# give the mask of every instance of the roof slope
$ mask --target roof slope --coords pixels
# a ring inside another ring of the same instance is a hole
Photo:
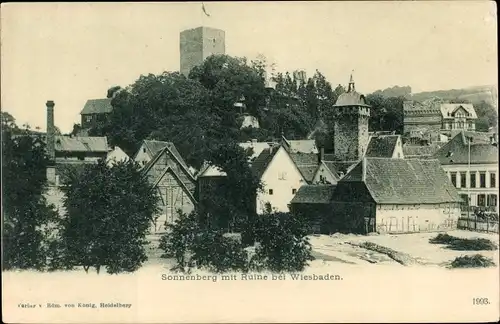
[[[174,157],[177,162],[181,167],[182,170],[187,174],[189,178],[194,180],[194,177],[189,168],[180,154],[177,150],[174,144],[171,142],[151,141],[145,140],[144,142],[147,148],[151,152],[155,152],[160,146],[161,148],[161,143],[167,144],[163,148],[156,152],[150,161],[144,166],[143,171],[145,175],[149,170],[156,162],[165,151],[169,151]]]
[[[68,136],[56,135],[55,138],[55,150],[62,152],[108,152],[109,149],[106,137],[72,137]]]
[[[388,158],[392,157],[397,144],[398,143],[399,135],[384,135],[382,136],[374,136],[370,137],[369,143],[365,154],[367,158],[368,157],[383,157]]]
[[[438,160],[412,160],[377,158],[365,158],[356,165],[339,183],[354,182],[364,182],[375,202],[385,204],[435,204],[449,202],[459,202],[461,201],[456,190],[442,169]]]
[[[86,103],[80,114],[94,114],[111,113],[111,112],[113,108],[111,104],[112,98],[105,98],[101,99],[89,99]]]
[[[308,204],[327,204],[332,201],[332,197],[336,187],[335,185],[305,185],[301,186],[291,201],[291,204],[301,203]]]
[[[259,178],[261,178],[264,173],[276,154],[282,146],[276,145],[276,146],[264,149],[259,155],[253,162],[251,168],[255,175]]]
[[[443,118],[450,118],[453,113],[454,112],[459,108],[461,107],[467,112],[470,114],[469,118],[477,118],[477,115],[475,110],[472,104],[458,103],[452,104],[454,103],[442,103],[440,106],[441,113]]]
[[[440,149],[440,145],[434,144],[430,144],[432,145],[403,145],[403,153],[405,157],[405,158],[420,157],[420,158],[427,157],[431,157]]]
[[[289,153],[290,157],[297,167],[304,178],[307,182],[311,182],[313,180],[317,170],[319,166],[317,154],[309,153]]]
[[[282,140],[281,142],[285,145],[287,150],[291,153],[318,153],[318,150],[314,139],[300,140],[289,140],[282,136]]]
[[[442,165],[459,164],[468,164],[469,158],[469,147],[467,137],[472,137],[472,141],[470,147],[470,164],[480,164],[484,163],[488,164],[493,163],[498,164],[498,147],[490,143],[490,135],[486,133],[472,132],[461,132],[454,137],[434,154],[434,158],[438,159]]]

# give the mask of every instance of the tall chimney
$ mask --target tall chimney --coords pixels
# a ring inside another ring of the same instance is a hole
[[[50,162],[53,163],[55,162],[55,136],[54,113],[54,108],[55,104],[54,101],[50,100],[46,102],[47,114],[47,132],[46,134],[47,152]]]
[[[318,158],[318,164],[322,164],[320,163],[323,162],[324,160],[324,147],[321,147],[319,151]]]

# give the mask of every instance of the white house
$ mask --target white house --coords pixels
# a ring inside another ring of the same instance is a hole
[[[106,159],[108,165],[111,166],[118,162],[126,162],[130,160],[130,158],[120,147],[116,146],[109,152],[108,153]]]
[[[461,132],[454,137],[437,151],[434,156],[439,161],[453,184],[457,189],[464,202],[467,202],[469,196],[470,206],[474,206],[488,208],[494,208],[498,214],[499,209],[498,204],[498,192],[499,188],[498,179],[498,148],[495,140],[492,134],[473,132]],[[471,138],[470,147],[470,156],[468,138]]]
[[[262,151],[260,155],[252,162],[252,170],[260,179],[263,185],[263,191],[258,193],[256,204],[257,214],[263,214],[269,206],[275,211],[282,212],[289,212],[288,206],[296,193],[301,186],[307,184],[306,180],[286,149],[281,145],[275,145]]]

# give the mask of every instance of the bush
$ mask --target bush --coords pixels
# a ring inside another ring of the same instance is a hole
[[[219,231],[205,231],[198,234],[192,245],[192,252],[191,261],[199,268],[204,268],[210,271],[219,273],[229,271],[242,271],[246,272],[248,269],[248,255],[239,239],[230,237],[226,237]]]
[[[476,255],[470,256],[461,256],[456,258],[451,262],[450,267],[453,268],[482,268],[495,266],[495,264],[492,259],[484,257],[483,255],[477,254]]]
[[[439,234],[435,237],[430,239],[429,242],[433,244],[447,244],[448,249],[463,251],[475,251],[490,250],[494,250],[498,249],[496,244],[490,240],[482,238],[468,239],[455,237],[447,234]]]
[[[287,213],[264,214],[256,221],[255,232],[256,241],[260,244],[255,248],[255,253],[250,262],[250,268],[258,271],[266,269],[278,272],[282,272],[303,271],[308,264],[308,261],[314,260],[311,253],[311,246],[306,235],[306,223],[300,218],[292,217]]]
[[[179,218],[172,224],[166,224],[166,232],[160,239],[159,248],[164,251],[163,258],[174,258],[177,264],[171,270],[184,272],[189,270],[191,266],[188,261],[189,261],[188,255],[192,249],[195,239],[200,231],[200,228],[198,224],[198,216],[194,211],[188,215],[180,211],[178,211]]]

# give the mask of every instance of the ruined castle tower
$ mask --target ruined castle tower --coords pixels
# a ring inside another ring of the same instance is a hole
[[[333,133],[334,156],[337,161],[357,161],[363,157],[369,140],[368,127],[368,122],[370,114],[370,107],[366,102],[365,96],[355,91],[355,84],[352,75],[351,76],[347,92],[340,95],[334,107],[335,111],[335,118],[333,128]]]
[[[186,76],[188,76],[191,69],[195,66],[202,64],[205,59],[209,56],[217,54],[225,54],[225,33],[223,30],[207,27],[199,27],[197,28],[185,30],[180,33],[180,72]]]

